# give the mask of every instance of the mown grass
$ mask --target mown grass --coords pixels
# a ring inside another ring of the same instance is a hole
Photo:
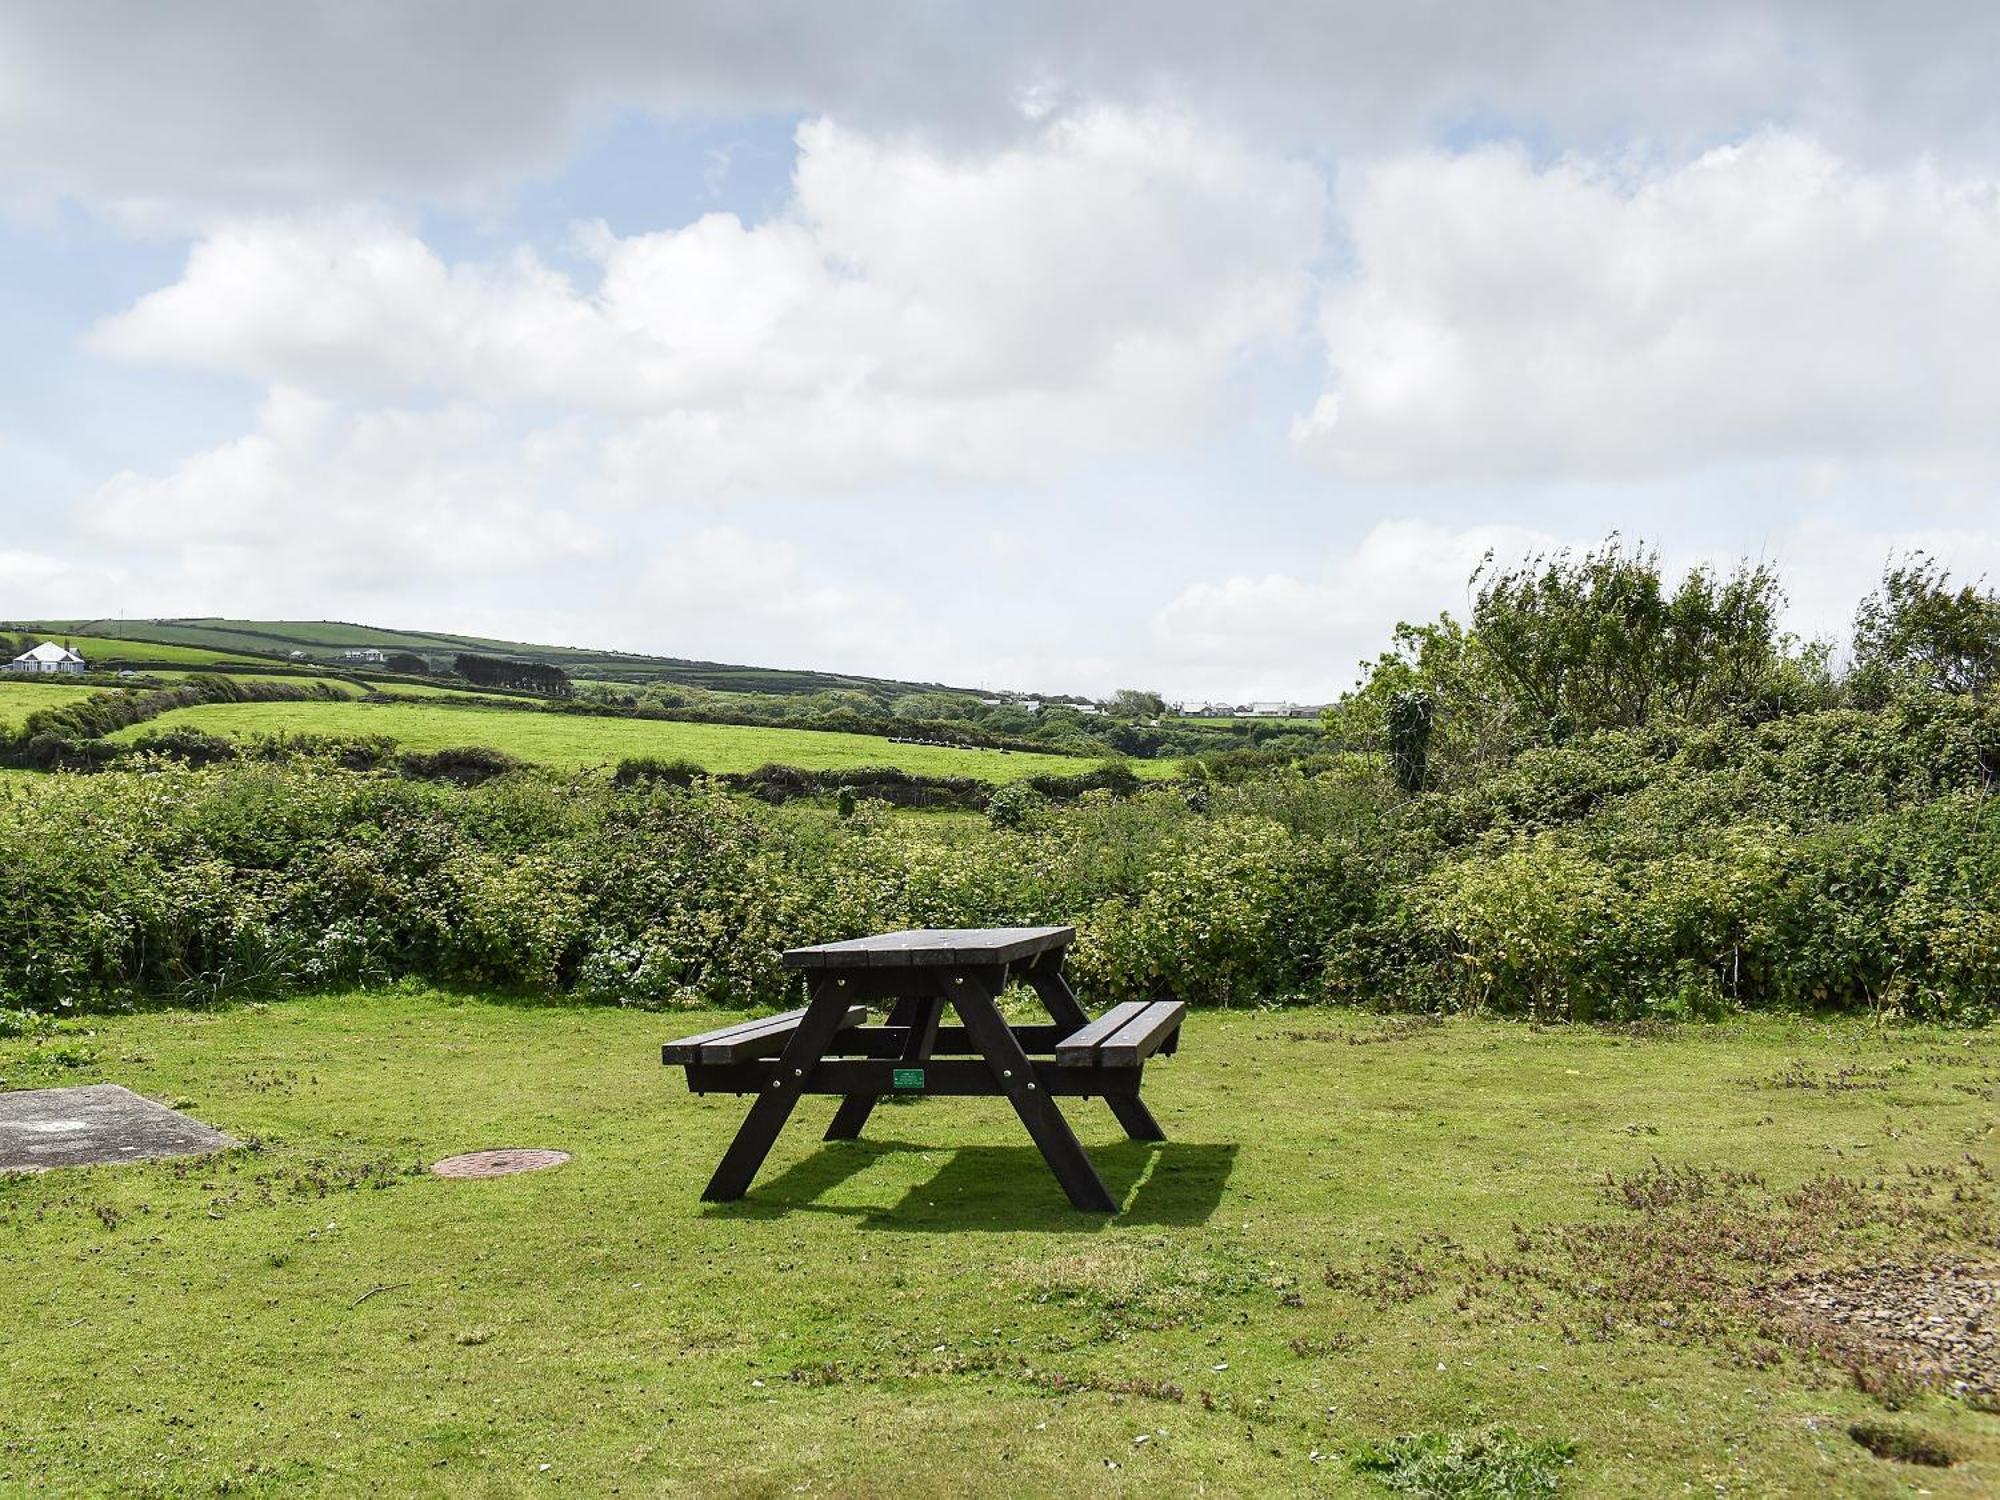
[[[40,710],[68,706],[107,689],[94,686],[73,686],[10,681],[0,677],[0,730],[19,729],[28,716]]]
[[[388,736],[404,749],[423,751],[486,744],[528,762],[567,769],[614,765],[623,758],[642,756],[690,760],[713,772],[743,772],[774,762],[813,770],[892,765],[914,773],[978,777],[997,782],[1039,774],[1073,775],[1088,771],[1095,762],[1079,757],[897,743],[875,736],[742,725],[718,725],[425,704],[353,703],[212,704],[177,710],[111,737],[128,741],[145,732],[183,726],[239,737],[262,734]],[[1171,775],[1174,762],[1133,762],[1141,776]]]
[[[658,1042],[723,1018],[587,1009],[401,989],[210,1013],[160,1012],[0,1042],[6,1088],[112,1080],[176,1103],[254,1145],[209,1161],[55,1173],[0,1181],[0,1487],[112,1493],[533,1493],[945,1495],[1387,1493],[1363,1467],[1390,1453],[1404,1477],[1438,1454],[1521,1456],[1576,1495],[1907,1493],[1910,1472],[1846,1436],[1885,1414],[1824,1359],[1678,1331],[1649,1303],[1596,1327],[1553,1291],[1538,1314],[1421,1274],[1442,1235],[1459,1255],[1531,1262],[1581,1225],[1627,1232],[1654,1222],[1613,1189],[1687,1169],[1756,1171],[1777,1194],[1827,1177],[1937,1189],[1929,1212],[1991,1212],[1976,1173],[2000,1167],[1991,1092],[2000,1056],[1995,1035],[1770,1020],[1648,1033],[1458,1021],[1416,1026],[1345,1012],[1199,1013],[1147,1082],[1168,1146],[1123,1143],[1099,1104],[1069,1109],[1127,1212],[1107,1222],[1071,1212],[998,1101],[928,1100],[879,1109],[863,1143],[820,1145],[832,1101],[807,1100],[746,1202],[707,1208],[697,1196],[743,1109],[735,1098],[693,1098],[657,1065]],[[1937,1497],[1987,1494],[2000,1478],[2000,1420],[1932,1394],[1894,1414],[1959,1459],[1920,1478]],[[507,1144],[562,1147],[574,1162],[551,1172],[486,1182],[441,1182],[421,1168],[446,1153]],[[1911,1259],[1909,1238],[1851,1205],[1828,1231],[1842,1255]],[[1796,1087],[1857,1069],[1868,1088]]]

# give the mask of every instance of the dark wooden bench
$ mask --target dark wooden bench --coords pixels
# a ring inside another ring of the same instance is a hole
[[[1132,1139],[1157,1142],[1165,1136],[1139,1095],[1146,1060],[1176,1050],[1186,1007],[1172,1000],[1120,1003],[1094,1021],[1085,1013],[1061,972],[1073,928],[916,930],[787,951],[784,962],[808,976],[810,1000],[807,1007],[670,1042],[662,1048],[662,1063],[685,1068],[689,1090],[757,1095],[749,1112],[703,1195],[710,1202],[741,1198],[801,1095],[834,1094],[842,1100],[825,1134],[828,1140],[856,1138],[879,1100],[892,1095],[1003,1096],[1011,1103],[1074,1205],[1115,1212],[1115,1203],[1054,1101],[1057,1096],[1102,1098]],[[1034,989],[1054,1024],[1011,1025],[998,1013],[998,995],[1016,980]],[[870,1003],[888,1007],[886,1025],[864,1025]],[[939,1024],[950,1009],[961,1025]]]
[[[807,1013],[801,1008],[758,1020],[736,1024],[665,1044],[662,1049],[662,1065],[724,1064],[780,1055]],[[867,1018],[866,1006],[849,1007],[844,1025],[857,1026]]]
[[[1182,1002],[1127,1002],[1114,1006],[1103,1016],[1058,1042],[1055,1053],[1058,1064],[1065,1067],[1135,1067],[1155,1053],[1170,1054],[1177,1050],[1180,1029],[1186,1010]]]

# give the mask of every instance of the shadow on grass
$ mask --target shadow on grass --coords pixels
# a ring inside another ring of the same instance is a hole
[[[944,1147],[904,1140],[865,1140],[828,1143],[768,1181],[754,1185],[745,1200],[704,1209],[711,1218],[763,1219],[796,1212],[826,1213],[857,1219],[864,1228],[900,1231],[987,1232],[1033,1229],[1092,1232],[1112,1225],[1196,1225],[1211,1218],[1218,1206],[1239,1149],[1233,1144],[1124,1142],[1091,1148],[1089,1154],[1121,1210],[1115,1217],[1072,1208],[1033,1144]],[[926,1181],[910,1186],[894,1205],[823,1202],[828,1193],[880,1162],[912,1153],[945,1158],[942,1167]]]

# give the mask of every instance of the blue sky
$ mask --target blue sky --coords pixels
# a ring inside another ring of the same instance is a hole
[[[1882,14],[1829,6],[1289,6],[819,6],[236,4],[131,9],[86,1],[0,13],[0,513],[0,615],[229,614],[351,619],[994,686],[1320,700],[1340,690],[1397,620],[1462,608],[1477,559],[1624,536],[1656,543],[1676,568],[1757,556],[1780,564],[1801,632],[1837,634],[1889,554],[1925,547],[1967,576],[2000,567],[2000,149],[1995,20],[1982,8],[1924,5]]]

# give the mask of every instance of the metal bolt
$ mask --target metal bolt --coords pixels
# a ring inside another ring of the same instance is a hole
[[[953,981],[955,985],[963,986],[964,981],[963,976],[955,976]]]
[[[1002,1074],[1003,1078],[1010,1078],[1013,1076],[1010,1069],[1003,1069]]]
[[[839,978],[835,981],[838,987],[846,987],[849,981],[845,978]]]
[[[1029,1091],[1032,1091],[1037,1087],[1033,1081],[1029,1081],[1026,1086]]]
[[[795,1068],[794,1073],[794,1077],[803,1077],[803,1069]]]

